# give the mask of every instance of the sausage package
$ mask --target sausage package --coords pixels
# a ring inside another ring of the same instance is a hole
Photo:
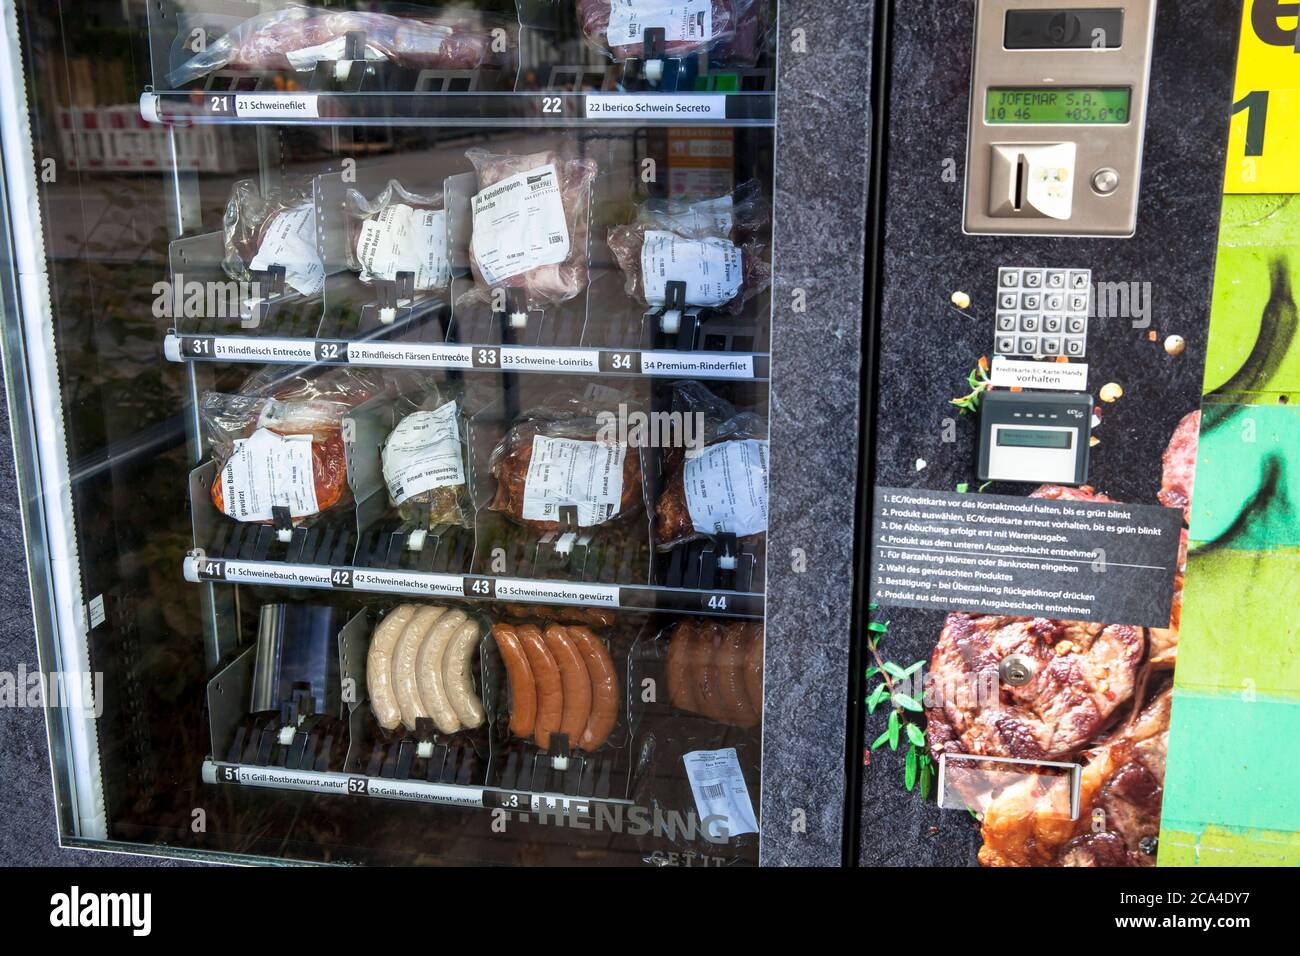
[[[742,539],[756,540],[767,531],[768,499],[768,447],[766,422],[756,413],[741,412],[694,380],[674,385],[674,412],[703,415],[704,426],[702,447],[695,449],[668,448],[663,454],[663,487],[655,506],[654,533],[657,549],[666,552],[683,543],[727,533]]]
[[[364,59],[392,62],[400,66],[435,69],[471,69],[501,63],[502,41],[506,21],[459,5],[439,14],[426,8],[413,8],[423,15],[399,16],[384,13],[332,10],[293,4],[247,19],[167,75],[167,81],[175,88],[224,68],[311,71],[319,62],[339,60],[347,55],[347,34],[364,34]]]
[[[490,455],[490,470],[497,482],[496,495],[489,507],[522,524],[545,532],[564,528],[564,509],[572,508],[577,527],[588,528],[634,515],[642,502],[641,471],[638,453],[607,433],[610,420],[590,401],[576,397],[526,411],[509,429]]]
[[[625,704],[619,673],[604,637],[586,626],[551,623],[500,623],[492,627],[492,638],[504,669],[508,706],[509,737],[530,741],[543,751],[551,750],[556,734],[564,734],[570,749],[591,753],[607,745],[618,726]]]
[[[341,422],[347,412],[382,389],[377,379],[356,370],[341,367],[316,376],[270,369],[257,373],[236,394],[206,393],[202,396],[200,413],[207,441],[219,470],[209,492],[217,509],[237,521],[269,523],[274,519],[273,509],[284,506],[295,524],[334,507],[351,503]]]
[[[448,257],[447,220],[441,195],[427,196],[410,192],[393,179],[372,201],[356,190],[349,190],[347,196],[348,228],[348,265],[367,284],[379,279],[393,281],[402,272],[412,273],[416,292],[447,288],[450,281],[450,262]]]
[[[478,191],[472,198],[471,268],[477,285],[463,299],[491,302],[493,289],[521,289],[529,311],[574,298],[586,288],[588,281],[588,237],[591,188],[597,174],[597,164],[591,159],[567,158],[554,151],[520,154],[496,154],[483,149],[470,149],[466,154],[476,169]]]
[[[252,281],[252,272],[264,272],[276,267],[285,269],[285,283],[296,292],[308,296],[318,294],[324,286],[325,270],[318,251],[314,202],[310,184],[292,185],[264,196],[254,180],[240,180],[233,185],[224,216],[224,250],[223,269],[233,280]]]
[[[757,61],[761,40],[760,12],[756,0],[575,0],[579,21],[586,39],[617,62],[643,56],[645,32],[650,29],[664,29],[664,56],[682,58],[707,52],[715,62],[739,66],[753,65]],[[574,0],[559,0],[570,4]]]
[[[756,183],[751,180],[731,194],[691,203],[674,200],[651,200],[640,206],[635,222],[610,229],[606,241],[626,278],[626,294],[644,305],[661,306],[667,301],[667,283],[680,280],[685,286],[685,304],[738,313],[747,301],[771,286],[770,250],[765,234],[771,220],[770,206]]]
[[[461,426],[461,404],[459,399],[434,389],[418,402],[403,397],[397,406],[398,420],[380,447],[382,473],[391,501],[405,520],[412,520],[423,513],[428,527],[445,524],[468,526],[473,523],[466,480],[466,457]]]

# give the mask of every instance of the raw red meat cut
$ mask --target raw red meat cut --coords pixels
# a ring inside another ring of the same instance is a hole
[[[1199,409],[1185,416],[1177,426],[1162,459],[1163,465],[1162,486],[1157,498],[1165,507],[1182,508],[1184,515],[1184,521],[1190,524],[1190,510],[1193,492],[1201,413]]]

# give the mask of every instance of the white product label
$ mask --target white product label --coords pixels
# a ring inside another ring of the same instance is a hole
[[[742,279],[742,254],[740,249],[728,240],[716,238],[698,240],[684,239],[667,231],[647,231],[642,252],[642,271],[647,301],[651,305],[662,305],[667,299],[667,282],[684,281],[686,305],[705,306],[720,306],[734,298],[740,290]]]
[[[646,29],[664,28],[666,42],[705,42],[713,38],[712,19],[712,0],[612,0],[607,37],[610,46],[624,46],[643,42]]]
[[[287,506],[293,519],[308,516],[319,512],[313,476],[311,435],[283,436],[261,427],[250,438],[235,440],[234,449],[221,474],[224,513],[240,521],[268,521],[272,519],[272,507]]]
[[[347,36],[340,36],[323,43],[288,51],[284,54],[295,71],[301,71],[313,69],[319,61],[341,61],[347,54]],[[383,52],[378,48],[367,43],[364,48],[363,57],[368,60],[381,60],[385,58]]]
[[[365,282],[376,279],[395,280],[399,272],[412,272],[417,291],[444,287],[449,283],[450,269],[447,253],[446,215],[444,211],[417,209],[405,204],[393,203],[375,216],[366,220],[362,225],[356,248],[357,259],[362,265],[361,277]]]
[[[403,418],[389,436],[381,452],[382,471],[392,500],[399,504],[418,494],[434,489],[465,484],[465,476],[456,402],[447,403],[434,411],[418,411]]]
[[[472,251],[486,282],[493,285],[537,267],[563,262],[569,256],[570,240],[555,166],[550,164],[507,178],[473,196],[473,224]]]
[[[287,284],[303,295],[314,295],[322,290],[324,282],[324,267],[318,256],[316,245],[315,210],[312,204],[304,204],[276,215],[269,225],[249,269],[264,272],[274,266],[285,267]]]
[[[317,94],[263,93],[237,94],[235,98],[235,112],[238,117],[259,120],[295,120],[319,118],[319,103]]]
[[[749,833],[757,833],[759,827],[734,747],[715,751],[694,751],[684,755],[683,760],[701,824],[713,839],[730,838]]]
[[[524,489],[523,516],[526,520],[558,521],[560,507],[576,506],[579,527],[588,527],[604,523],[617,513],[622,494],[624,460],[628,449],[622,444],[553,438],[536,434]]]
[[[1087,390],[1088,368],[1087,363],[1022,360],[1018,360],[995,355],[992,361],[990,378],[993,385],[998,387],[1032,389],[1045,389],[1082,392]]]
[[[751,439],[723,442],[707,447],[696,456],[687,459],[684,466],[684,481],[687,506],[695,530],[705,534],[731,533],[743,537],[766,531],[768,510],[768,441]]]

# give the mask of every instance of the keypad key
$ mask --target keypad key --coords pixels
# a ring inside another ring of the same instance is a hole
[[[1017,317],[1015,313],[998,313],[996,321],[996,327],[999,332],[1012,332],[1016,330],[1017,326]]]

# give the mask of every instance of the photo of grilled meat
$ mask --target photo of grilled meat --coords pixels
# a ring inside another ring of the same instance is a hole
[[[1180,508],[1184,511],[1184,521],[1190,524],[1190,508],[1192,498],[1201,414],[1199,409],[1188,414],[1179,422],[1162,458],[1162,486],[1157,498],[1165,507]]]

